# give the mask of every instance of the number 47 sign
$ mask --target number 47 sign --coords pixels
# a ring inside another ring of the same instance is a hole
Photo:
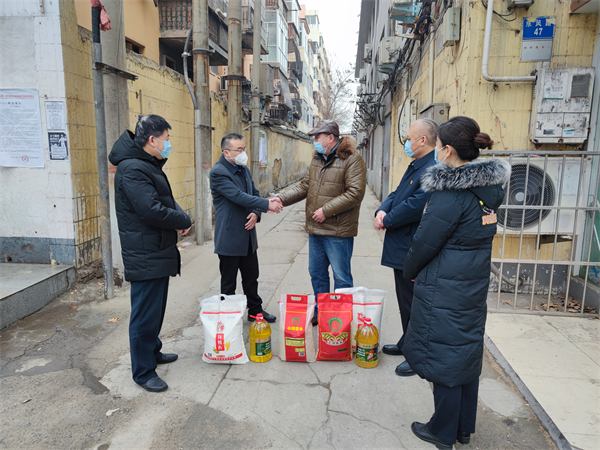
[[[555,25],[553,17],[545,17],[529,18],[527,17],[523,19],[523,40],[549,39],[553,39]]]
[[[522,46],[521,61],[550,61],[552,58],[552,52],[555,23],[555,17],[537,17],[535,18],[527,17],[523,19]]]

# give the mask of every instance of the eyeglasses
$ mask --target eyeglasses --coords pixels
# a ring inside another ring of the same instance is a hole
[[[234,151],[237,152],[245,152],[246,150],[246,148],[244,147],[240,147],[236,149],[224,149],[227,150],[230,152]]]

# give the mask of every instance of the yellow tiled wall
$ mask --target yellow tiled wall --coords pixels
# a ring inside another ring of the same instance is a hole
[[[136,81],[128,81],[130,123],[133,131],[139,115],[156,114],[165,118],[172,128],[170,131],[172,151],[164,170],[168,177],[176,200],[181,207],[191,215],[194,204],[194,112],[191,98],[182,75],[143,56],[133,53],[127,53],[127,70],[139,77]]]
[[[70,139],[71,174],[73,187],[73,199],[76,254],[76,266],[80,267],[100,259],[101,255],[100,238],[100,229],[98,209],[98,185],[93,84],[91,66],[91,42],[88,30],[78,27],[74,6],[69,2],[63,2],[61,9],[62,14],[61,27],[67,113],[67,123]]]
[[[480,1],[461,0],[452,5],[461,7],[461,40],[454,46],[447,47],[438,52],[439,48],[434,46],[434,92],[431,100],[429,90],[430,40],[423,41],[421,61],[415,68],[419,74],[409,94],[410,98],[418,98],[418,112],[431,103],[448,103],[450,107],[450,117],[464,115],[474,118],[479,124],[482,130],[491,136],[497,150],[531,150],[535,148],[529,139],[529,129],[534,83],[494,83],[486,81],[481,75],[486,11]],[[494,15],[488,72],[491,76],[518,76],[529,75],[538,67],[538,62],[520,62],[523,17],[555,16],[555,33],[552,60],[549,64],[554,67],[591,66],[593,56],[598,14],[569,14],[569,1],[537,1],[528,9],[518,8],[516,21],[507,22]],[[397,137],[397,110],[405,98],[407,86],[403,85],[394,96],[392,106],[392,135],[390,192],[397,186],[409,162]],[[507,15],[507,1],[496,0],[494,10]],[[546,144],[541,149],[554,150],[574,149],[573,146]],[[435,36],[437,45],[442,42],[436,36],[443,31],[440,27]]]
[[[482,77],[483,50],[486,10],[480,1],[455,1],[453,6],[461,6],[461,40],[454,46],[447,47],[438,52],[440,41],[435,34],[433,77],[433,99],[430,95],[429,82],[430,40],[423,41],[421,61],[414,68],[419,75],[408,95],[417,101],[417,112],[431,103],[448,103],[450,107],[449,117],[464,115],[476,120],[483,131],[491,136],[497,150],[531,150],[536,149],[529,139],[529,126],[531,117],[534,83],[491,83]],[[538,66],[538,62],[520,62],[523,17],[555,16],[555,33],[552,60],[549,64],[554,67],[592,66],[598,14],[570,14],[568,1],[537,1],[528,9],[518,8],[516,21],[507,22],[494,15],[488,72],[491,76],[517,76],[530,75]],[[408,92],[404,83],[392,98],[392,135],[390,193],[398,185],[410,161],[397,137],[398,111]],[[504,249],[504,258],[518,258],[519,241],[513,235],[507,239]],[[525,236],[520,257],[535,258],[536,248],[535,237]],[[538,259],[551,259],[554,247],[553,241],[543,240],[538,248]],[[557,257],[570,257],[571,241],[557,244]],[[545,144],[540,147],[546,150],[568,150],[576,147],[563,145]],[[494,10],[507,15],[507,1],[496,0]],[[502,239],[498,235],[494,242],[494,257],[498,257]]]

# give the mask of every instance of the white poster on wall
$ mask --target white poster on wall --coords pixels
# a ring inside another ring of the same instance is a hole
[[[46,129],[49,130],[66,131],[66,109],[64,101],[45,101],[46,119]]]
[[[259,132],[259,167],[267,167],[268,163],[268,154],[267,137],[267,133],[261,129]]]
[[[45,167],[42,127],[39,98],[37,89],[0,89],[0,166],[9,167]]]

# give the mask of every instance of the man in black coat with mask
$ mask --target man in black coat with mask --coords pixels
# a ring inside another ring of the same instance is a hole
[[[156,115],[141,116],[136,126],[135,135],[128,130],[123,133],[114,145],[109,156],[110,162],[117,167],[115,178],[115,204],[125,270],[125,280],[131,281],[131,313],[129,331],[133,380],[149,392],[161,392],[169,387],[156,373],[157,364],[171,363],[177,359],[177,354],[161,354],[162,343],[159,336],[165,313],[170,277],[180,274],[180,255],[177,246],[177,235],[186,235],[191,227],[191,219],[175,201],[168,179],[162,169],[170,152],[169,131],[171,127],[164,118]]]
[[[382,351],[387,354],[394,355],[402,355],[402,347],[410,318],[414,285],[413,281],[405,280],[403,276],[404,260],[420,222],[425,205],[431,194],[421,189],[421,177],[429,167],[435,164],[434,159],[434,150],[436,143],[438,125],[431,119],[419,119],[413,123],[409,129],[405,145],[405,153],[413,160],[409,165],[396,191],[390,194],[377,210],[374,224],[376,228],[386,230],[381,264],[392,268],[394,273],[396,292],[400,313],[403,333],[397,344],[384,345]],[[400,376],[410,376],[416,374],[405,360],[396,368],[395,373]]]

